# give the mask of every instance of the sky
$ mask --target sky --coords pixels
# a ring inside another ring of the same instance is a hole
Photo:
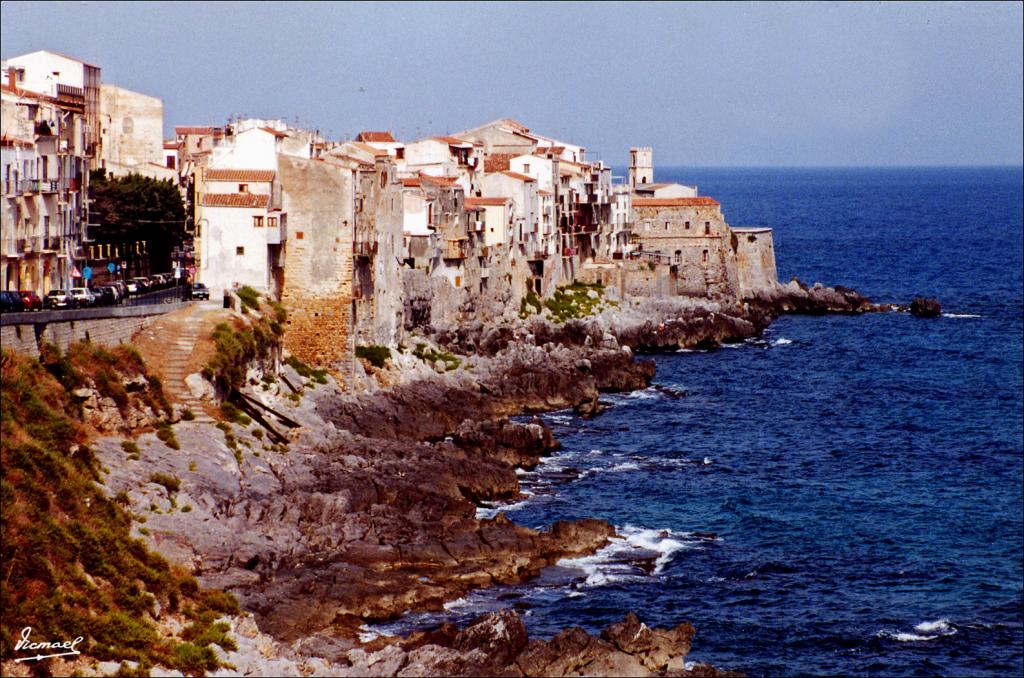
[[[230,116],[280,118],[338,139],[352,138],[359,130],[389,130],[403,140],[456,132],[502,117],[514,118],[534,131],[587,147],[588,157],[622,166],[631,146],[654,146],[655,165],[761,166],[1021,165],[1024,161],[1024,18],[1021,3],[453,3],[106,3],[91,0],[56,3],[0,2],[3,58],[49,48],[101,66],[103,81],[162,98],[168,137],[175,125],[224,124]]]

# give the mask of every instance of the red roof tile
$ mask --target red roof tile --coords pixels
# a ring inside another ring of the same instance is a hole
[[[433,137],[433,139],[451,145],[473,145],[472,142],[467,141],[456,137],[448,136],[440,136],[438,137]]]
[[[374,147],[358,141],[348,142],[348,143],[363,151],[376,157],[389,155],[388,151]]]
[[[212,207],[231,207],[254,208],[266,208],[269,204],[269,196],[247,193],[217,194],[209,193],[204,196],[202,202],[203,206]]]
[[[278,138],[285,138],[289,136],[288,134],[272,128],[266,127],[260,127],[259,129],[266,132],[271,134]]]
[[[511,171],[502,171],[501,173],[509,177],[520,181],[527,182],[532,182],[536,180],[529,176],[515,172]]]
[[[163,149],[175,149],[179,148],[179,143],[176,141],[163,141]]]
[[[269,182],[274,179],[275,174],[274,170],[241,169],[209,169],[206,174],[206,181],[236,182],[234,181]]]
[[[718,202],[712,198],[705,196],[700,197],[666,198],[641,198],[637,197],[633,198],[632,203],[634,207],[685,207],[708,206],[720,206]]]
[[[510,169],[510,159],[517,156],[515,154],[491,154],[485,157],[484,164],[484,169],[485,173],[491,173]]]
[[[441,177],[429,175],[421,173],[419,176],[422,181],[426,181],[433,184],[443,186],[452,186],[457,184],[458,178],[456,177]]]
[[[209,126],[205,127],[199,126],[183,126],[179,127],[175,127],[175,135],[212,135],[214,132],[214,128]]]
[[[420,178],[416,177],[408,177],[404,178],[399,178],[404,187],[421,187],[421,182]]]
[[[465,204],[467,208],[473,207],[494,206],[499,206],[507,204],[510,198],[506,197],[467,197],[465,200]]]
[[[397,142],[390,132],[384,131],[364,131],[359,133],[356,140],[362,142],[395,143]]]

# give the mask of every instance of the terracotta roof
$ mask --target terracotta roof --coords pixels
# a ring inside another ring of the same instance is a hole
[[[211,193],[204,195],[202,205],[209,207],[232,207],[255,208],[266,208],[269,204],[269,196],[247,193],[217,194]]]
[[[632,203],[634,207],[684,207],[707,206],[717,206],[721,204],[712,198],[705,196],[700,197],[666,198],[633,198]]]
[[[534,154],[542,157],[546,157],[548,153],[558,156],[565,150],[565,146],[549,146],[547,147],[538,147]]]
[[[390,132],[382,131],[364,131],[359,133],[356,140],[362,142],[396,143],[397,141]]]
[[[433,137],[433,139],[451,145],[466,145],[470,146],[474,144],[473,143],[456,137],[448,136],[440,136],[438,137]]]
[[[467,208],[473,207],[494,206],[501,206],[506,204],[511,199],[507,197],[467,197],[465,200],[465,204]]]
[[[179,147],[179,143],[176,141],[163,141],[163,149],[176,149]]]
[[[268,182],[273,181],[275,174],[274,170],[242,169],[209,169],[206,174],[205,181],[209,181],[236,182],[234,181]]]
[[[419,176],[422,181],[428,181],[426,182],[442,186],[452,186],[457,184],[458,178],[456,177],[441,177],[429,175],[421,173]]]
[[[510,165],[510,159],[517,156],[515,154],[491,154],[485,157],[484,164],[484,169],[485,173],[491,173],[509,169]]]
[[[390,154],[385,150],[376,148],[367,144],[357,141],[347,142],[349,143],[357,148],[376,157],[381,156],[387,156]]]
[[[546,189],[539,189],[538,191],[538,195],[545,196],[549,196],[553,195],[553,192],[545,190]]]
[[[272,128],[266,127],[260,127],[259,129],[266,132],[271,134],[278,138],[285,138],[289,136],[288,134]]]
[[[502,171],[501,173],[509,177],[520,181],[527,182],[531,182],[535,181],[535,179],[526,175],[511,171]]]
[[[183,126],[179,127],[175,127],[175,135],[212,135],[214,132],[214,128],[209,126],[205,127],[199,126]]]
[[[421,187],[421,181],[419,177],[408,177],[404,178],[399,178],[404,187]]]

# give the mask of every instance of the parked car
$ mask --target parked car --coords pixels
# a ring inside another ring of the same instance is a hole
[[[93,292],[96,297],[96,305],[115,305],[117,302],[117,295],[116,288],[109,286],[102,286],[94,289]]]
[[[151,290],[152,284],[148,278],[142,277],[136,277],[131,279],[131,282],[134,282],[137,288],[136,294],[142,294],[147,292]]]
[[[44,300],[44,307],[51,309],[72,309],[77,307],[77,302],[66,290],[51,290],[46,296]]]
[[[129,295],[136,295],[140,293],[140,286],[138,282],[133,279],[126,283],[126,293]]]
[[[190,285],[188,292],[189,299],[200,299],[209,300],[210,296],[208,288],[202,283],[197,282]]]
[[[41,311],[43,308],[43,300],[34,291],[28,290],[20,290],[18,293],[24,306],[24,310],[29,311]]]
[[[76,288],[72,288],[70,291],[71,296],[79,307],[85,307],[94,306],[96,303],[96,298],[88,288],[80,287]]]
[[[124,298],[128,295],[127,286],[124,282],[120,281],[115,281],[110,284],[117,288],[119,296],[119,302],[123,302]]]
[[[22,301],[21,296],[18,292],[12,291],[0,291],[0,312],[19,312],[24,310],[24,305]]]

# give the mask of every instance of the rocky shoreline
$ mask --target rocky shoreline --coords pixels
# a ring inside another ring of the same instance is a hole
[[[500,513],[492,519],[476,519],[476,509],[483,503],[519,498],[515,468],[532,468],[558,445],[543,422],[515,423],[508,416],[573,407],[585,415],[600,411],[599,393],[647,388],[655,373],[654,361],[635,358],[633,350],[712,346],[757,335],[780,313],[857,313],[882,310],[853,291],[791,284],[740,305],[678,299],[628,303],[594,317],[555,325],[536,318],[502,325],[430,328],[429,339],[465,359],[462,368],[441,374],[394,372],[377,376],[390,387],[350,395],[286,371],[288,382],[305,385],[296,405],[281,385],[249,393],[302,425],[290,431],[288,446],[270,445],[256,426],[179,423],[174,427],[182,450],[172,450],[152,434],[140,436],[138,459],[127,458],[117,438],[100,439],[95,451],[110,472],[104,481],[111,494],[124,493],[139,530],[166,558],[188,566],[204,585],[234,592],[262,632],[308,656],[322,657],[333,674],[346,667],[361,675],[498,674],[521,675],[684,673],[692,627],[652,632],[630,616],[601,640],[578,629],[566,631],[550,641],[527,641],[522,622],[511,612],[499,619],[479,620],[492,636],[509,633],[501,649],[484,651],[468,642],[476,625],[461,632],[450,628],[408,639],[379,639],[364,647],[357,638],[363,623],[393,619],[411,610],[436,610],[472,589],[526,580],[563,558],[592,554],[607,544],[615,529],[601,519],[558,522],[541,532],[516,525]],[[146,479],[155,471],[181,480],[175,492]],[[624,641],[626,626],[641,641]],[[717,675],[708,667],[700,667],[696,675]]]

